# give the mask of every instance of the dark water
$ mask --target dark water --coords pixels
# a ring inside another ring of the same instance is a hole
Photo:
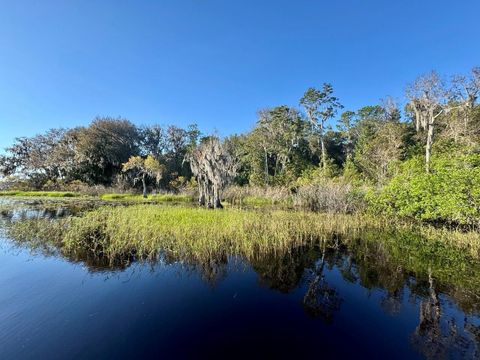
[[[155,262],[144,263],[138,262],[110,268],[100,261],[79,258],[73,259],[28,248],[3,237],[0,241],[0,359],[211,358],[275,357],[280,358],[382,358],[390,359],[443,358],[478,358],[480,337],[479,294],[468,279],[438,280],[434,270],[424,274],[414,274],[388,254],[382,246],[372,246],[360,241],[348,246],[301,247],[282,254],[265,254],[249,261],[229,256],[202,262],[184,261],[164,257]]]

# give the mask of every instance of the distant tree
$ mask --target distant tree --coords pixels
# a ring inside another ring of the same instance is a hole
[[[324,137],[325,133],[326,122],[335,116],[337,110],[343,107],[335,96],[333,96],[333,88],[331,84],[325,83],[321,90],[312,87],[308,89],[300,100],[300,104],[304,107],[308,119],[312,125],[314,127],[318,130],[319,136],[319,144],[321,148],[321,163],[323,169],[327,166],[327,155]]]
[[[468,76],[460,75],[453,76],[452,81],[451,101],[449,105],[453,108],[448,117],[448,121],[444,122],[445,130],[442,134],[444,138],[451,139],[456,143],[461,143],[468,146],[473,146],[478,142],[480,135],[480,118],[477,103],[480,93],[480,68],[477,67],[472,69]]]
[[[258,112],[258,119],[255,127],[243,140],[244,148],[242,162],[247,163],[250,170],[250,180],[253,185],[284,185],[289,182],[295,180],[306,166],[306,162],[310,160],[306,131],[308,127],[306,122],[302,117],[297,109],[283,105],[272,108],[263,109]]]
[[[358,170],[367,178],[377,183],[382,182],[386,179],[393,163],[397,162],[403,158],[405,154],[405,148],[406,126],[400,122],[400,113],[393,102],[382,105],[364,106],[354,114],[346,112],[342,120],[346,125],[340,124],[339,127],[342,132],[348,134],[348,138],[353,140],[353,157],[354,169]],[[352,167],[352,163],[347,165]]]
[[[155,178],[157,185],[162,176],[164,170],[164,166],[160,164],[158,160],[149,154],[145,159],[139,156],[132,156],[127,162],[122,165],[122,172],[133,172],[134,176],[134,182],[135,184],[138,180],[142,180],[143,196],[145,198],[147,198],[147,177]]]
[[[356,122],[356,113],[352,111],[346,111],[341,114],[340,119],[338,123],[338,127],[341,135],[344,139],[344,146],[346,158],[347,161],[351,160],[353,156],[353,152],[355,141],[354,131],[354,126]]]
[[[406,125],[396,121],[388,121],[380,125],[374,135],[369,141],[364,143],[364,145],[357,154],[356,161],[366,176],[378,183],[382,183],[388,176],[392,164],[402,159],[404,155],[405,147],[404,138],[406,130]]]
[[[127,162],[130,157],[139,154],[139,129],[129,121],[124,119],[107,118],[96,118],[87,128],[79,128],[75,130],[76,144],[75,148],[76,160],[78,163],[79,170],[84,180],[90,183],[101,183],[108,184],[112,182],[113,176],[121,171],[123,163]]]
[[[228,150],[224,143],[223,144],[217,136],[211,136],[203,139],[201,143],[192,151],[187,154],[186,159],[190,164],[192,172],[197,180],[199,192],[199,205],[211,208],[222,208],[221,199],[221,195],[226,185],[232,181],[236,174],[237,165],[236,160]]]
[[[199,140],[201,136],[201,132],[199,129],[198,125],[195,123],[188,125],[187,130],[187,135],[188,141],[187,145],[188,149],[191,149],[198,145]]]
[[[407,88],[407,97],[409,101],[408,107],[414,114],[416,132],[426,131],[425,160],[425,166],[426,172],[429,172],[432,147],[434,137],[436,121],[440,116],[450,110],[447,105],[448,99],[448,94],[443,81],[435,71],[419,77],[411,84]]]
[[[6,155],[0,156],[0,170],[4,176],[19,173],[28,178],[38,180],[37,186],[41,186],[46,181],[66,180],[74,168],[74,151],[70,132],[63,129],[50,129],[45,134],[41,134],[31,137],[23,137],[15,139],[14,144],[6,149]]]
[[[400,121],[401,117],[401,113],[398,107],[396,100],[389,96],[385,97],[387,98],[381,99],[381,107],[383,108],[386,119],[386,120],[391,121]]]
[[[153,125],[144,127],[139,130],[141,148],[141,152],[145,155],[151,155],[158,159],[162,157],[167,147],[167,143],[165,131],[161,126],[157,125]]]

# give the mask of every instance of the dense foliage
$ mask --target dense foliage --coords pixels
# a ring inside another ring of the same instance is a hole
[[[452,157],[445,155],[432,158],[431,171],[428,173],[424,171],[422,159],[415,157],[402,164],[400,172],[386,185],[377,192],[369,195],[371,203],[375,210],[386,213],[435,222],[447,221],[454,224],[463,224],[480,225],[480,154],[475,154]]]

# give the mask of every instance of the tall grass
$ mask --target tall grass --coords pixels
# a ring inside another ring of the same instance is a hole
[[[119,200],[131,202],[150,202],[154,203],[161,202],[193,202],[194,198],[190,195],[184,194],[157,194],[149,195],[147,199],[144,199],[142,195],[129,193],[108,193],[106,194],[98,194],[98,198],[105,200]],[[25,197],[43,197],[56,198],[79,197],[89,197],[85,194],[76,192],[54,191],[30,191],[11,190],[7,191],[0,191],[0,196]],[[97,196],[90,196],[90,198],[97,198]]]
[[[419,228],[412,224],[402,223],[392,226],[388,219],[356,214],[322,214],[276,210],[259,212],[231,208],[219,211],[196,208],[154,206],[150,204],[140,204],[127,207],[104,207],[85,213],[81,216],[57,220],[28,220],[20,222],[10,229],[12,237],[31,239],[46,239],[59,245],[67,251],[88,250],[110,258],[133,255],[140,257],[154,257],[161,251],[180,257],[207,258],[214,255],[223,254],[240,255],[248,258],[267,252],[287,252],[294,246],[313,244],[337,238],[355,238],[369,230],[376,230],[379,235],[388,232],[413,231],[424,241],[459,248],[469,257],[480,258],[480,234],[475,232],[467,233],[435,229],[431,227]]]
[[[284,187],[266,187],[244,186],[231,186],[224,191],[224,200],[233,205],[249,205],[253,206],[272,205],[290,205],[292,202],[292,197],[288,188]]]
[[[142,195],[125,193],[124,194],[118,193],[112,193],[110,194],[106,194],[100,195],[100,198],[104,200],[118,200],[140,202],[154,202],[152,203],[161,202],[192,202],[195,200],[192,196],[184,194],[154,194],[150,195],[145,199]]]
[[[0,191],[0,196],[8,196],[31,197],[52,197],[56,198],[69,197],[76,197],[83,196],[79,193],[72,192],[54,191],[20,191],[11,190],[7,191]]]
[[[50,221],[46,224],[41,220],[26,221],[16,226],[14,235],[26,237],[43,237],[60,243],[68,250],[79,248],[87,248],[110,257],[128,254],[150,257],[155,255],[159,250],[198,257],[208,256],[219,252],[251,256],[258,252],[274,249],[285,249],[292,245],[332,238],[337,233],[354,233],[362,229],[366,224],[360,217],[280,211],[258,212],[235,209],[228,209],[221,211],[215,211],[198,208],[161,207],[145,204],[126,207],[104,207],[86,213],[82,216]]]

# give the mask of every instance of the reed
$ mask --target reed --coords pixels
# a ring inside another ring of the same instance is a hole
[[[81,194],[73,192],[51,191],[19,191],[11,190],[9,191],[0,191],[0,196],[7,196],[30,197],[54,197],[52,198],[77,197],[82,196]]]
[[[398,223],[394,225],[387,218],[356,214],[322,214],[309,212],[273,210],[267,211],[256,211],[231,208],[218,211],[188,207],[157,206],[150,204],[139,204],[126,207],[104,206],[95,210],[86,212],[82,216],[55,220],[25,220],[11,226],[11,237],[30,239],[44,239],[57,244],[67,251],[88,250],[111,258],[130,255],[141,257],[153,258],[161,251],[180,257],[207,258],[216,254],[240,255],[248,258],[260,253],[273,252],[287,252],[293,247],[302,245],[315,244],[337,238],[352,239],[360,236],[370,230],[375,230],[377,234],[408,232],[416,234],[419,240],[433,244],[461,249],[465,255],[474,258],[480,258],[480,234],[476,232],[449,231],[430,227],[419,227],[411,223]]]
[[[118,200],[122,201],[143,202],[149,203],[172,202],[192,202],[195,200],[192,196],[184,194],[157,194],[149,195],[146,199],[141,195],[137,194],[121,193],[112,193],[108,194],[99,195],[102,200]]]

